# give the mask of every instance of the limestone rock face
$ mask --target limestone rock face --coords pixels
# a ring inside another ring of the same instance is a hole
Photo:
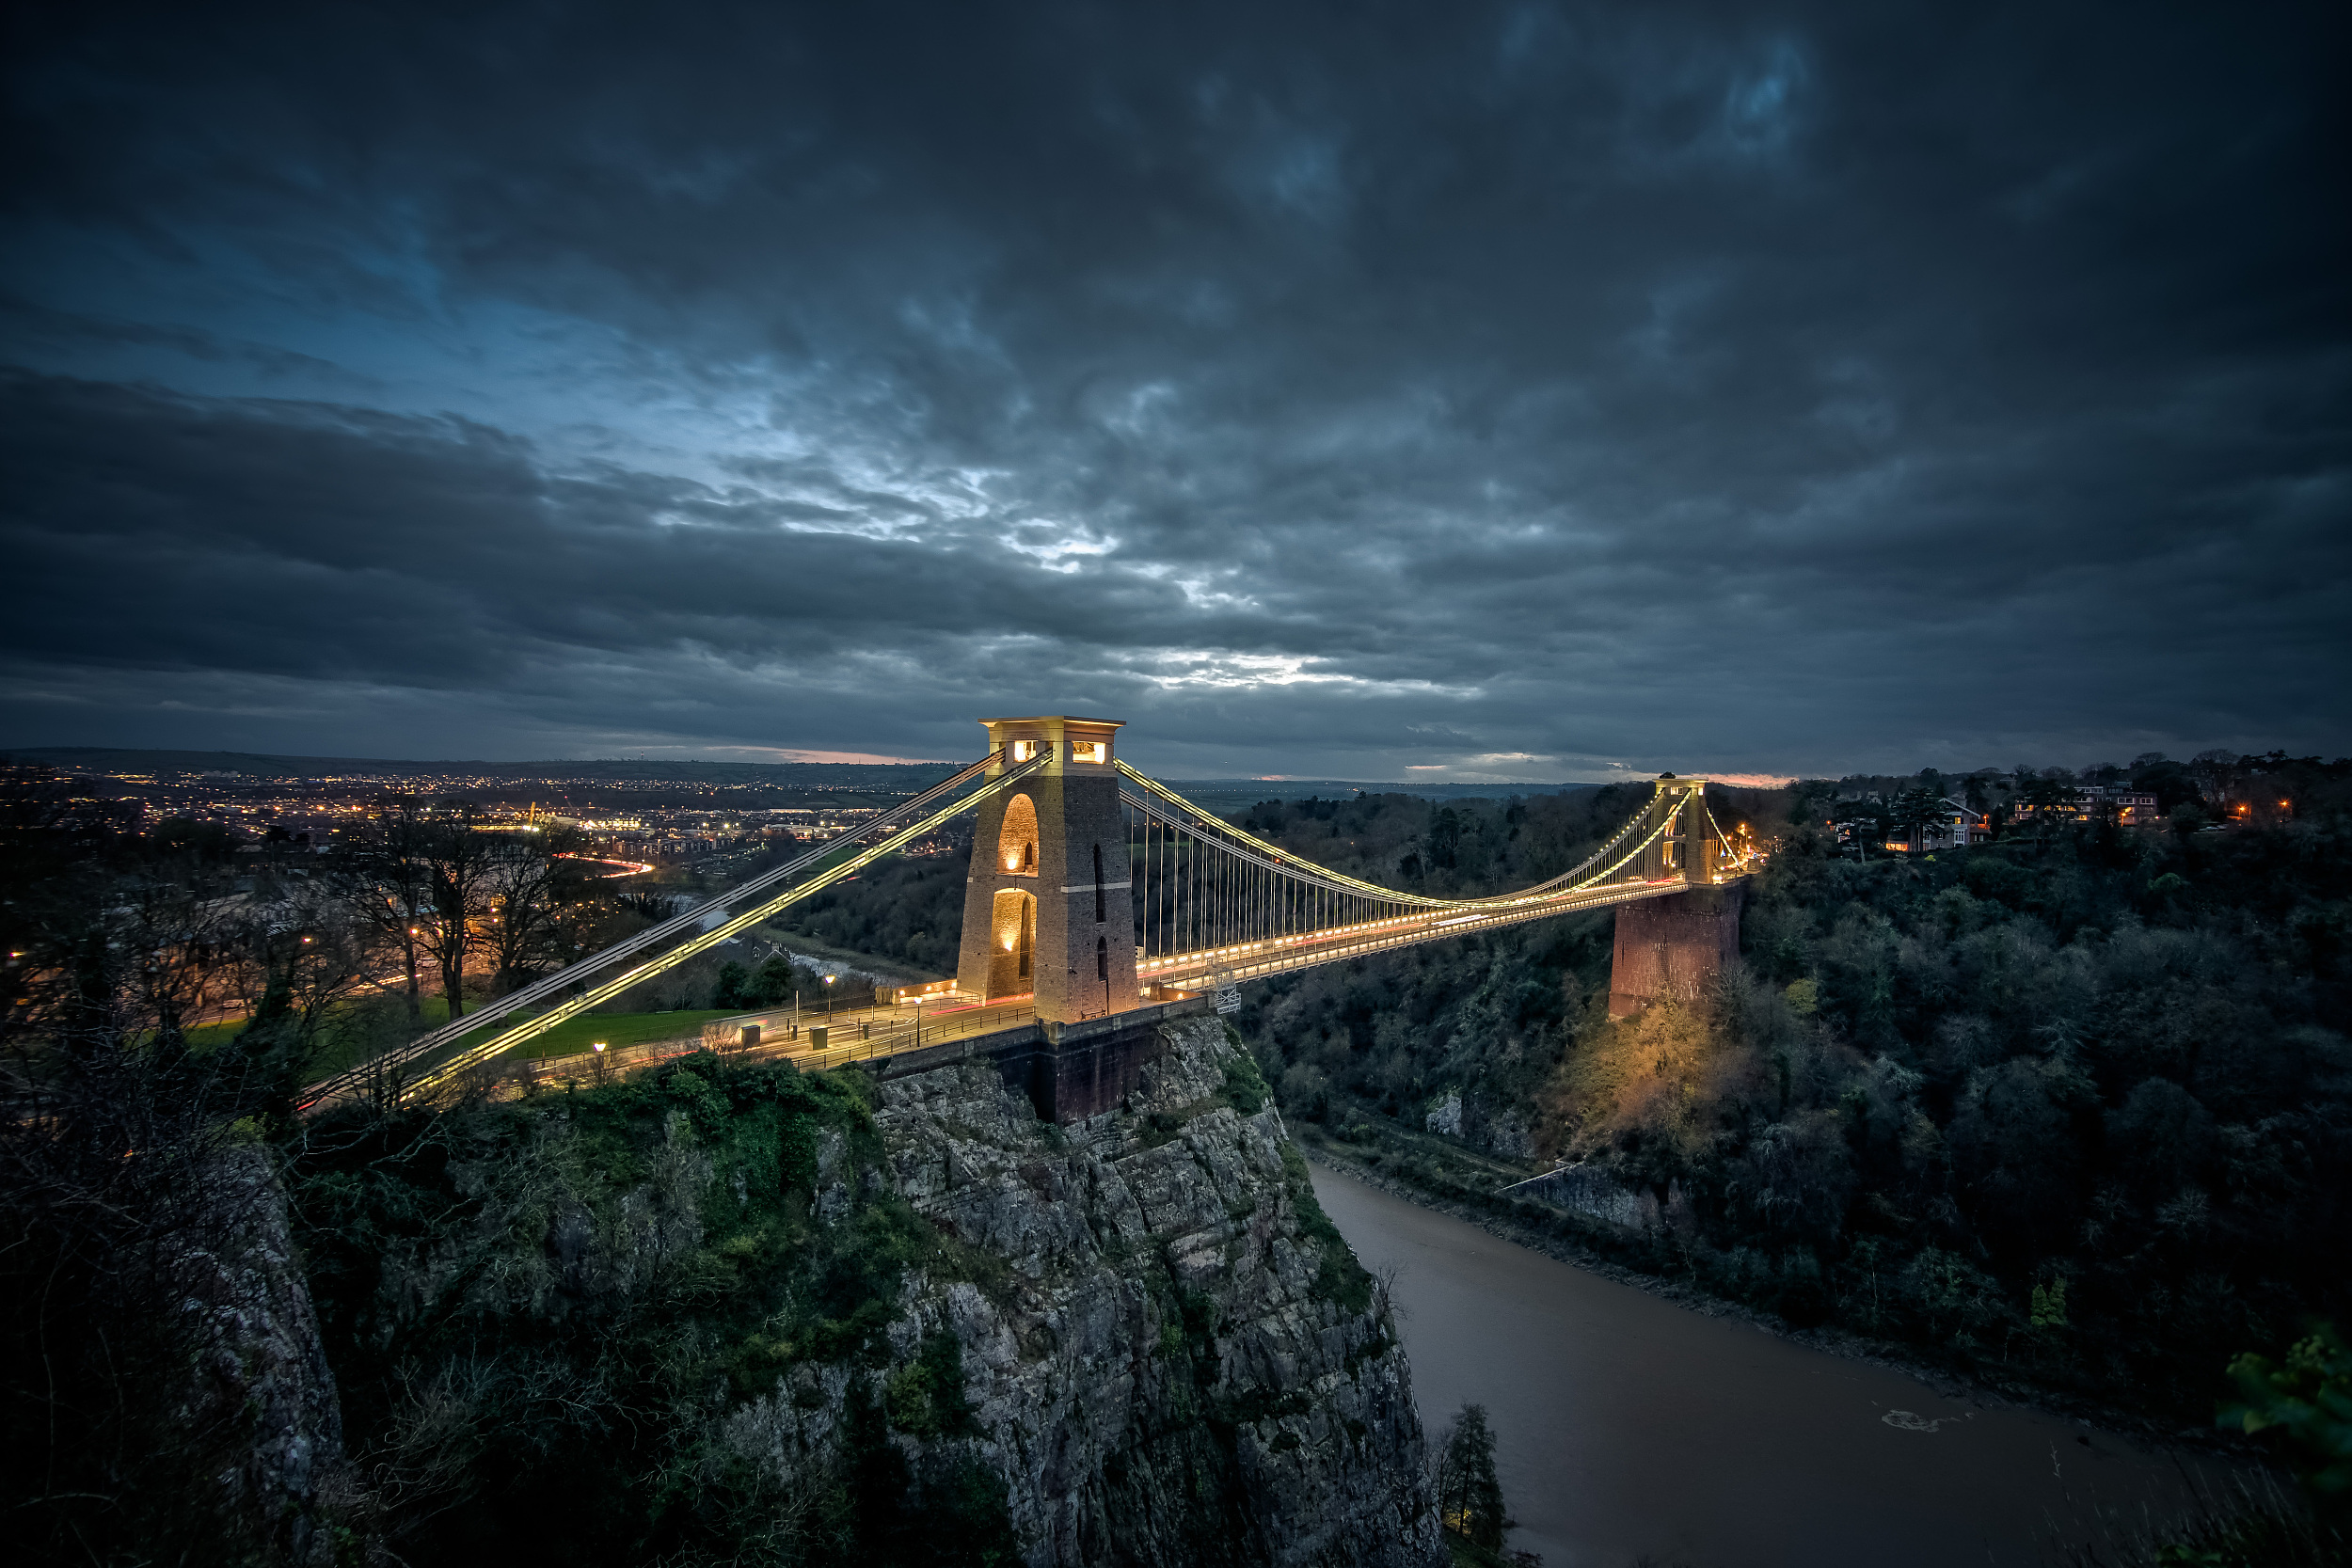
[[[332,1554],[318,1521],[321,1487],[342,1456],[340,1407],[306,1281],[295,1258],[284,1196],[266,1159],[246,1149],[225,1156],[217,1172],[214,1224],[189,1232],[168,1248],[164,1270],[178,1308],[172,1331],[186,1352],[185,1377],[172,1404],[178,1430],[215,1452],[207,1499],[228,1540],[257,1560],[305,1563],[328,1561]]]
[[[985,1285],[912,1280],[893,1347],[900,1359],[944,1326],[960,1341],[981,1455],[1008,1482],[1010,1517],[1031,1565],[1261,1563],[1416,1568],[1443,1560],[1407,1370],[1384,1298],[1321,1219],[1276,1110],[1237,1111],[1228,1074],[1245,1060],[1214,1017],[1165,1024],[1166,1051],[1121,1109],[1066,1128],[1046,1124],[985,1065],[962,1065],[885,1083],[877,1117],[889,1180],[904,1197],[962,1243],[1003,1259],[1005,1275]],[[815,1371],[735,1414],[728,1441],[747,1457],[789,1471],[818,1458],[834,1441],[842,1395]]]

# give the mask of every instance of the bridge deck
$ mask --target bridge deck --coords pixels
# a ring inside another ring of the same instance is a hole
[[[1655,881],[1622,883],[1583,890],[1514,909],[1466,915],[1438,911],[1403,916],[1330,932],[1311,932],[1146,960],[1137,966],[1138,978],[1148,986],[1190,993],[1207,989],[1222,978],[1228,983],[1295,971],[1420,942],[1494,929],[1581,910],[1600,908],[1682,893],[1692,886],[1678,876]]]

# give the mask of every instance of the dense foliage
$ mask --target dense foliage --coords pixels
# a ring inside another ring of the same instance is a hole
[[[949,977],[956,969],[965,891],[966,859],[960,854],[917,857],[887,856],[850,879],[785,911],[773,923],[783,932],[811,937],[834,947],[894,960],[929,974]]]
[[[311,1125],[296,1149],[290,1182],[352,1450],[371,1482],[350,1523],[410,1560],[1000,1563],[1015,1560],[1001,1480],[959,1440],[975,1435],[955,1338],[936,1335],[895,1369],[885,1338],[911,1267],[954,1278],[1001,1268],[950,1242],[895,1196],[858,1179],[881,1155],[861,1079],[723,1065],[707,1056],[601,1088],[453,1114],[334,1117]],[[838,1403],[845,1441],[839,1463],[792,1480],[741,1463],[717,1434],[732,1412],[782,1380],[812,1409]],[[894,1430],[930,1441],[919,1466],[889,1436]],[[839,1195],[827,1224],[814,1212],[820,1185]]]
[[[2323,1518],[2352,1536],[2352,1351],[2329,1323],[2291,1347],[2280,1364],[2253,1352],[2238,1355],[2228,1368],[2238,1398],[2222,1409],[2221,1419],[2251,1433],[2269,1433]]]
[[[1256,994],[1244,1022],[1290,1113],[1343,1128],[1376,1114],[1411,1127],[1459,1096],[1463,1137],[1502,1153],[1592,1160],[1660,1199],[1666,1227],[1630,1254],[1805,1323],[1832,1321],[1995,1370],[2195,1417],[2210,1412],[2229,1349],[2286,1346],[2312,1315],[2344,1316],[2352,1245],[2351,860],[2340,768],[2270,781],[2294,792],[2292,815],[2213,832],[2190,811],[2160,830],[2047,825],[1965,851],[1854,860],[1817,827],[1822,790],[1791,801],[1779,853],[1751,889],[1739,966],[1708,995],[1615,1022],[1605,1017],[1609,917],[1579,917],[1296,976]],[[1488,856],[1478,887],[1528,879],[1510,853],[1541,803],[1454,803],[1454,839]],[[1306,855],[1346,834],[1363,802],[1337,805],[1327,824],[1311,802],[1255,809],[1255,828]],[[1430,856],[1443,813],[1422,806],[1419,828],[1391,832],[1382,854]],[[1613,822],[1589,795],[1547,807]]]

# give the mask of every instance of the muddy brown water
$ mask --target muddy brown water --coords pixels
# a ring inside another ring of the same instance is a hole
[[[1540,1554],[1546,1568],[1628,1568],[1642,1557],[1700,1568],[1832,1568],[1848,1563],[1934,1568],[2057,1561],[2057,1544],[2127,1521],[2177,1517],[2193,1492],[2227,1480],[2228,1468],[2210,1454],[2167,1452],[2054,1414],[1955,1395],[1897,1370],[1817,1351],[1734,1319],[1713,1318],[1495,1237],[1317,1165],[1312,1176],[1320,1201],[1368,1268],[1394,1272],[1394,1295],[1419,1406],[1432,1439],[1466,1402],[1485,1404],[1497,1435],[1499,1471],[1517,1528],[1507,1544]]]

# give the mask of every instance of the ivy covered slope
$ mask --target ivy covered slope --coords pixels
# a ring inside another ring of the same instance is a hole
[[[355,1464],[342,1530],[355,1546],[376,1541],[408,1561],[898,1563],[1423,1563],[1438,1548],[1405,1365],[1382,1299],[1319,1213],[1254,1067],[1214,1019],[1169,1025],[1167,1054],[1126,1109],[1066,1130],[1045,1125],[983,1065],[884,1082],[692,1059],[629,1084],[464,1113],[314,1128],[294,1167],[293,1192]]]

